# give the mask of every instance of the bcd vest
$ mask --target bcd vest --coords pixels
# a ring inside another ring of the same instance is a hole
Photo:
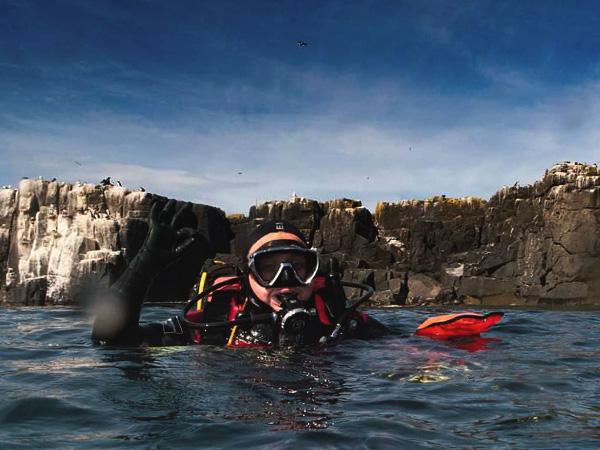
[[[189,310],[185,316],[190,322],[203,323],[221,321],[225,322],[235,320],[239,314],[252,307],[251,302],[241,283],[232,281],[210,293],[204,298],[199,299],[194,307]],[[264,348],[273,344],[268,338],[261,338],[261,330],[265,330],[265,327],[274,327],[270,323],[262,326],[254,324],[251,328],[234,326],[215,329],[192,329],[191,338],[196,344],[203,344],[226,345],[230,347],[249,347]],[[326,285],[325,276],[316,276],[312,283],[313,291],[312,299],[319,326],[318,332],[325,334],[331,333],[335,325],[335,321],[323,296]],[[237,278],[230,276],[223,276],[215,279],[212,284],[216,284]]]

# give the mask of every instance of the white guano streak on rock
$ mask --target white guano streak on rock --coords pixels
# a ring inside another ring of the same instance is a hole
[[[13,285],[15,277],[21,284],[44,276],[47,280],[47,298],[50,303],[61,303],[71,287],[73,280],[92,273],[104,263],[112,263],[118,259],[120,252],[117,248],[120,225],[118,219],[122,218],[123,201],[130,193],[122,187],[106,188],[89,184],[78,184],[74,185],[50,183],[43,180],[23,180],[20,186],[17,208],[16,227],[16,245],[13,250],[12,260],[18,261],[18,267],[10,270],[11,279],[9,285]],[[0,190],[0,219],[11,214],[14,209],[10,203],[10,198],[15,195],[13,191]],[[129,199],[132,204],[142,197],[143,193],[136,193]],[[109,192],[108,196],[111,209],[107,208],[104,192],[105,188]],[[0,237],[9,232],[7,230]]]

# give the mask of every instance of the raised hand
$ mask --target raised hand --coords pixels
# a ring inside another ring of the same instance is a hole
[[[105,296],[102,301],[98,303],[92,336],[95,341],[117,344],[138,345],[142,340],[142,331],[138,324],[141,309],[145,294],[153,279],[163,270],[193,248],[201,257],[206,255],[209,250],[209,243],[198,230],[185,226],[186,219],[191,209],[191,204],[187,203],[177,211],[175,200],[170,200],[165,204],[161,202],[155,202],[152,207],[149,219],[149,231],[143,245],[119,279],[111,286],[109,295]]]
[[[191,203],[187,203],[176,212],[176,201],[171,199],[164,206],[159,202],[155,202],[151,208],[149,226],[149,231],[143,246],[141,250],[151,254],[153,258],[159,258],[162,264],[170,264],[187,252],[197,241],[203,239],[203,237],[198,230],[185,226],[185,217],[191,210]]]

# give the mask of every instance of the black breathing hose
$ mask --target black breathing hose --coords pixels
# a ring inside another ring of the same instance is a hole
[[[262,323],[269,323],[277,321],[277,316],[274,312],[272,313],[254,314],[250,313],[247,317],[241,317],[225,322],[216,322],[196,323],[184,318],[184,321],[189,327],[197,329],[228,328],[238,325],[252,325]]]
[[[200,323],[189,320],[186,315],[189,311],[196,301],[225,286],[234,284],[239,282],[243,283],[243,277],[235,277],[216,284],[203,291],[190,300],[183,309],[182,321],[191,328],[198,329],[207,329],[228,327],[232,327],[238,325],[249,325],[263,323],[276,322],[278,316],[275,312],[259,314],[248,313],[248,317],[241,317],[225,322],[220,321]],[[368,300],[373,295],[374,290],[371,286],[360,283],[345,281],[341,281],[341,286],[357,288],[366,291],[362,296],[342,313],[330,337],[325,339],[328,342],[337,339],[340,335],[343,326],[350,315],[359,306]]]
[[[182,321],[192,328],[199,328],[203,329],[210,328],[216,328],[218,323],[220,327],[227,326],[227,322],[215,322],[199,323],[188,320],[186,316],[190,309],[195,305],[198,300],[223,287],[237,283],[243,283],[243,277],[234,277],[219,283],[217,283],[204,290],[188,301],[183,310]],[[230,325],[234,326],[235,324]]]
[[[362,296],[342,313],[336,324],[334,329],[329,337],[322,337],[320,344],[326,345],[331,343],[341,337],[341,335],[344,326],[351,314],[354,313],[359,306],[367,301],[374,293],[374,288],[369,285],[355,282],[341,281],[341,285],[345,287],[354,287],[366,291]]]

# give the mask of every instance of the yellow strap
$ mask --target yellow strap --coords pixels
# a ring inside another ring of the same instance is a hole
[[[232,329],[230,336],[227,343],[227,346],[231,346],[234,340],[236,332],[237,332],[237,325],[235,325]]]
[[[198,290],[198,295],[199,293],[203,292],[206,281],[207,276],[207,272],[203,272],[201,276],[201,277]],[[197,302],[197,311],[202,311],[202,298],[199,298]]]
[[[231,346],[233,343],[237,330],[237,325],[235,325],[232,329],[230,336],[227,343],[227,346]],[[246,299],[244,303],[240,312],[243,312],[248,302],[248,299]]]

